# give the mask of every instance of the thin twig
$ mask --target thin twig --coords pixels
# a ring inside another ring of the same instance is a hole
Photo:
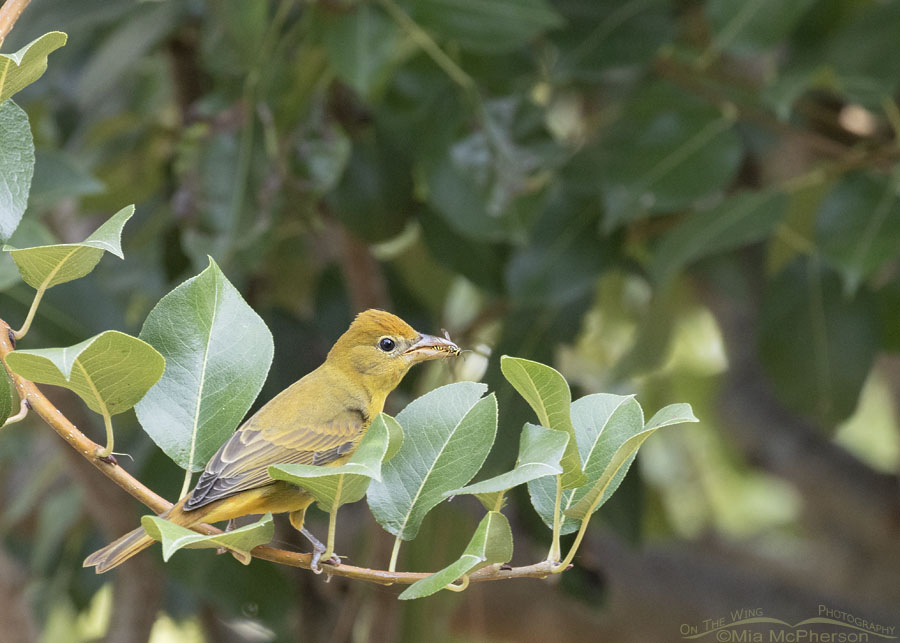
[[[139,481],[117,464],[95,456],[102,447],[88,438],[74,425],[47,399],[34,383],[10,372],[21,399],[26,400],[36,414],[71,446],[101,472],[132,496],[157,514],[161,514],[171,508],[172,504]],[[394,584],[411,584],[430,575],[429,573],[385,571],[342,564],[327,567],[328,574],[387,585]],[[470,582],[489,581],[514,578],[546,578],[552,573],[553,562],[543,561],[532,565],[503,569],[495,565],[478,570],[469,576]],[[267,546],[259,546],[251,551],[254,557],[279,564],[310,569],[311,554],[292,552]],[[5,320],[0,320],[0,359],[6,367],[6,356],[14,349],[9,337],[10,329]],[[223,531],[206,523],[192,527],[196,531],[206,534],[219,534]]]
[[[0,44],[1,46],[6,36],[12,29],[21,14],[30,2],[30,0],[7,0],[0,8]]]

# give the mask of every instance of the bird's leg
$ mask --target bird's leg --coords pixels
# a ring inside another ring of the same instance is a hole
[[[231,518],[233,519],[229,519],[224,530],[226,533],[231,531],[236,527],[235,519]],[[229,550],[225,547],[220,546],[216,548],[216,554],[221,555],[227,552]]]
[[[319,563],[326,548],[310,531],[303,526],[306,508],[303,508],[289,513],[289,519],[292,525],[296,529],[310,542],[313,548],[312,557],[310,565],[311,570],[317,574],[321,574],[323,570],[319,567]],[[336,565],[340,564],[340,557],[333,555],[328,559],[328,563]]]
[[[313,545],[313,551],[310,566],[312,571],[317,574],[321,574],[323,570],[319,566],[319,562],[326,548],[309,530],[304,527],[298,531]]]

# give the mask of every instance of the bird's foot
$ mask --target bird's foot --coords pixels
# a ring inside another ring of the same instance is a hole
[[[232,531],[236,526],[235,519],[229,519],[224,530],[226,533]],[[216,554],[220,555],[224,554],[229,551],[226,547],[220,546],[216,548]]]
[[[322,557],[326,550],[326,546],[319,541],[314,535],[305,528],[301,528],[301,532],[307,539],[313,547],[312,557],[310,563],[310,568],[315,574],[320,574],[324,571],[319,565],[320,561],[336,566],[341,564],[341,557],[333,553],[327,560],[322,561]]]
[[[339,555],[332,553],[330,557],[323,560],[323,556],[326,550],[326,548],[320,544],[320,547],[314,546],[310,563],[310,569],[316,574],[320,574],[324,571],[320,566],[320,562],[328,565],[337,566],[341,564],[341,558]]]

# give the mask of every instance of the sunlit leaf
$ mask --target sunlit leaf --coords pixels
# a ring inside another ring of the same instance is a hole
[[[122,259],[121,238],[122,228],[134,213],[134,205],[129,205],[119,211],[103,224],[82,243],[59,244],[19,249],[6,245],[2,250],[9,251],[24,281],[36,289],[46,289],[84,276],[92,271],[102,257],[104,252],[109,252]]]
[[[141,524],[149,536],[162,543],[163,559],[167,562],[175,552],[184,548],[196,549],[201,548],[225,548],[235,555],[237,559],[245,565],[249,564],[252,558],[250,553],[255,547],[270,542],[274,535],[274,522],[270,513],[264,515],[258,522],[220,534],[208,535],[200,534],[158,516],[142,516]]]
[[[67,37],[65,33],[54,31],[43,35],[12,54],[0,54],[0,104],[5,101],[17,92],[40,78],[47,68],[47,58],[50,53],[66,44]]]
[[[444,492],[467,484],[481,467],[493,443],[497,427],[497,406],[494,394],[482,398],[487,389],[485,384],[470,382],[460,382],[436,389],[410,403],[396,418],[403,428],[404,442],[394,457],[382,466],[382,480],[371,482],[367,496],[368,503],[376,519],[386,530],[404,540],[410,540],[415,537],[426,514],[444,499]]]
[[[141,337],[159,350],[169,363],[165,375],[136,408],[138,419],[145,430],[159,447],[182,468],[198,472],[232,433],[255,399],[265,380],[274,352],[272,336],[262,319],[252,310],[211,258],[209,266],[197,276],[186,281],[164,296],[149,314],[141,331]]]
[[[165,360],[151,345],[139,339],[117,331],[107,331],[71,347],[12,351],[6,358],[8,366],[19,375],[35,382],[65,387],[77,393],[94,412],[115,415],[133,407],[161,377],[165,368]]]
[[[569,437],[561,463],[563,469],[562,484],[564,489],[576,487],[583,483],[584,479],[573,427],[570,415],[571,395],[568,384],[561,374],[549,366],[529,360],[503,355],[501,359],[501,369],[504,376],[535,411],[540,425],[566,433]]]
[[[400,594],[399,599],[404,600],[420,598],[436,593],[464,575],[491,564],[502,564],[511,560],[513,552],[513,541],[510,527],[505,515],[491,510],[481,521],[460,558],[443,569],[413,584]]]

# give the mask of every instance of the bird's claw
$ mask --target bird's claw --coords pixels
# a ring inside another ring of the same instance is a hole
[[[319,565],[320,561],[327,565],[337,566],[341,564],[341,557],[336,554],[332,554],[328,559],[322,560],[323,555],[325,551],[324,547],[320,548],[316,547],[313,551],[310,563],[310,569],[316,574],[321,574],[324,570]]]
[[[314,548],[310,564],[310,568],[312,572],[316,574],[320,574],[324,571],[319,566],[319,562],[324,552],[324,548]]]

